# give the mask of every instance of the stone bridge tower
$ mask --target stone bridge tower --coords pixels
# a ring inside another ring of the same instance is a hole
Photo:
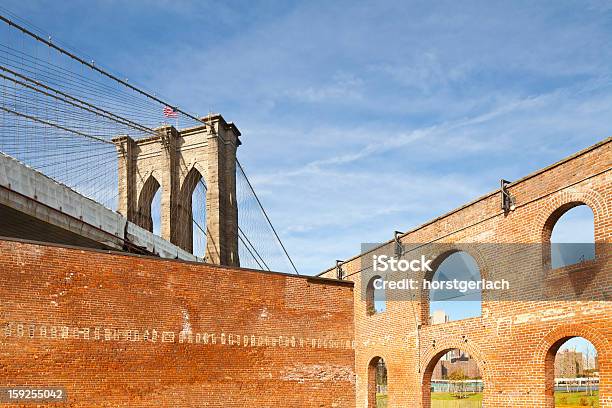
[[[236,150],[241,143],[239,139],[240,133],[234,124],[226,122],[220,114],[202,118],[207,124],[179,130],[169,125],[156,129],[157,135],[137,140],[125,135],[113,139],[118,151],[119,200],[118,211],[130,221],[148,230],[153,231],[151,207],[155,193],[161,188],[161,236],[187,251],[193,251],[192,195],[199,181],[203,180],[206,186],[206,262],[230,266],[239,266],[238,245],[238,214],[236,196]]]

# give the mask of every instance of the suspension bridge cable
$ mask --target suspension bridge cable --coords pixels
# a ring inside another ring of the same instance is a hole
[[[70,96],[62,92],[34,81],[28,78],[27,80],[31,81],[39,86],[54,92],[65,97],[66,99],[52,94],[36,87],[2,74],[0,74],[0,78],[3,78],[47,96],[65,103],[109,119],[114,120],[125,125],[132,127],[137,130],[144,131],[153,134],[157,133],[153,130],[145,127],[129,120],[113,114],[86,102]],[[0,70],[4,70],[12,72],[15,75],[25,79],[26,77],[13,72],[4,68],[5,67],[0,66]],[[85,105],[80,107],[79,103]],[[94,109],[101,111],[97,113]],[[89,107],[93,107],[93,109],[87,108]],[[78,102],[72,102],[71,100],[76,101]]]
[[[12,75],[34,84],[40,87],[53,92],[66,98],[94,109],[98,110],[103,113],[110,116],[116,120],[134,127],[139,130],[152,133],[156,133],[154,130],[132,121],[128,119],[112,113],[80,99],[74,97],[66,93],[51,87],[42,83],[3,66],[0,66],[0,70],[10,73]],[[23,86],[36,90],[34,87],[25,84],[12,78],[2,75],[3,78],[8,79]],[[53,97],[55,96],[44,93],[46,95]]]
[[[11,26],[16,28],[25,34],[48,46],[95,71],[109,78],[118,82],[128,88],[166,106],[172,107],[174,111],[179,112],[188,117],[199,122],[203,122],[202,120],[159,98],[141,89],[130,84],[125,80],[119,78],[105,70],[98,67],[92,62],[88,62],[62,47],[56,45],[50,41],[43,38],[37,34],[9,19],[2,15],[0,15],[0,20]]]
[[[252,185],[250,181],[246,175],[242,166],[238,160],[235,160],[245,178],[246,181],[255,199],[272,230],[275,236],[294,270],[297,275],[300,275],[293,261],[289,255],[277,232],[270,219],[262,204],[254,190]]]
[[[254,259],[256,263],[260,266],[261,269],[264,269],[260,262],[257,259],[258,256],[259,258],[267,270],[271,270],[261,255],[252,243],[239,225],[238,226],[238,230],[239,236],[238,236],[247,250]],[[202,186],[206,192],[207,190],[207,186],[201,179],[199,182]],[[198,227],[206,236],[206,232],[198,225]],[[197,223],[192,216],[193,221],[197,224]],[[257,256],[256,258],[253,253],[254,251]]]
[[[56,124],[37,118],[33,116],[21,113],[4,107],[0,107],[0,109],[6,112],[43,124],[50,126],[84,137],[104,143],[114,145],[114,143],[99,137],[91,135],[72,129],[67,128],[60,125]]]
[[[260,263],[251,250],[245,243],[241,235],[238,236],[238,237],[241,242],[242,242],[244,246],[247,250],[254,260],[263,271],[264,268]],[[269,271],[269,268],[268,269]]]
[[[251,241],[249,240],[247,236],[240,227],[238,227],[238,231],[244,238],[253,250],[259,257],[259,258],[264,265],[266,269],[270,271],[271,270],[263,258],[255,248],[255,247]],[[245,244],[243,240],[243,244]],[[248,247],[247,245],[247,249],[248,251]],[[250,249],[249,252],[251,252]]]

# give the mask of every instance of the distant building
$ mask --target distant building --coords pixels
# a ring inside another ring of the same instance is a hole
[[[432,374],[432,380],[436,380],[447,379],[450,374],[456,371],[461,370],[466,377],[471,378],[480,378],[481,376],[477,363],[468,353],[458,349],[454,349],[443,356],[437,364]]]
[[[432,376],[433,380],[447,379],[450,374],[455,371],[460,370],[469,378],[480,378],[480,372],[475,360],[471,358],[469,354],[459,349],[453,349],[440,358],[440,360],[434,369]],[[432,325],[446,323],[450,321],[449,317],[444,310],[436,310],[430,317],[430,321]]]
[[[565,349],[557,354],[555,361],[555,377],[560,378],[572,378],[584,375],[585,363],[585,359],[583,353],[569,350],[570,349]]]
[[[431,324],[441,324],[449,322],[449,318],[447,314],[446,314],[444,310],[435,310],[430,318]]]

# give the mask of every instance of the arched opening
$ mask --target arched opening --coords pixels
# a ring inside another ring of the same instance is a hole
[[[206,187],[201,173],[194,166],[187,174],[183,182],[181,187],[178,208],[178,223],[179,227],[176,232],[175,243],[184,249],[199,257],[204,258],[206,247]]]
[[[463,251],[452,251],[442,255],[434,264],[435,268],[430,280],[432,288],[429,290],[425,316],[430,324],[439,324],[469,318],[482,316],[482,291],[478,289],[448,288],[444,287],[446,282],[451,282],[455,279],[460,282],[477,282],[481,280],[480,268],[472,256]]]
[[[484,385],[481,372],[477,360],[466,351],[458,349],[446,349],[435,355],[427,367],[424,373],[422,388],[423,408],[442,408],[450,406],[460,408],[480,408],[482,404]]]
[[[367,404],[368,408],[386,408],[388,405],[387,378],[387,368],[383,358],[379,357],[374,357],[370,362],[368,368],[368,399]]]
[[[595,258],[595,250],[594,213],[590,207],[580,202],[574,202],[565,205],[555,211],[548,220],[545,227],[545,238],[549,238],[550,246],[550,252],[546,248],[547,256],[545,261],[550,261],[550,265],[553,269],[580,263]]]
[[[155,193],[151,203],[151,207],[152,231],[155,235],[161,236],[161,189],[158,189]]]
[[[366,306],[367,314],[370,315],[378,314],[384,312],[386,309],[386,295],[385,290],[381,287],[382,281],[382,277],[377,275],[369,279],[366,291]]]
[[[197,184],[192,195],[192,226],[193,254],[201,258],[205,258],[207,237],[206,228],[206,187],[202,178]]]
[[[599,360],[596,348],[591,342],[582,337],[565,337],[554,343],[547,353],[545,362],[546,384],[546,407],[553,407],[564,408],[574,406],[599,407]]]
[[[136,219],[136,224],[147,230],[155,233],[159,235],[160,231],[161,198],[160,189],[160,184],[156,178],[152,175],[150,175],[142,187],[138,200],[138,209]]]

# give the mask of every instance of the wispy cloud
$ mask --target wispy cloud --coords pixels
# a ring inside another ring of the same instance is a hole
[[[330,84],[314,85],[308,86],[302,89],[295,89],[287,92],[288,97],[301,101],[315,103],[345,102],[363,98],[361,87],[364,81],[352,74],[337,73]]]

